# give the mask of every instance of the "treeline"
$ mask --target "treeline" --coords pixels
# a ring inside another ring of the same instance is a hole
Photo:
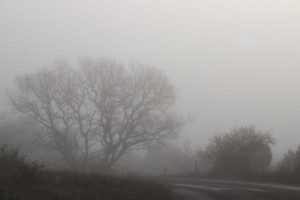
[[[296,180],[300,179],[300,146],[294,150],[289,150],[279,162],[272,162],[273,155],[271,150],[274,143],[274,139],[269,131],[261,131],[253,126],[245,126],[236,128],[226,132],[215,134],[204,149],[200,149],[193,146],[190,140],[187,139],[181,142],[165,143],[161,145],[143,152],[135,151],[125,154],[116,164],[113,169],[113,173],[134,173],[144,175],[179,176],[218,178],[259,179],[282,180],[291,179]],[[13,147],[18,147],[22,154],[27,155],[30,159],[35,160],[44,165],[46,169],[69,169],[62,156],[54,149],[44,144],[39,132],[39,125],[29,118],[25,117],[4,117],[0,123],[0,136],[1,144],[6,144]]]
[[[147,166],[151,166],[153,171],[160,175],[174,177],[174,176],[193,177],[234,179],[260,181],[266,181],[288,183],[300,183],[300,144],[296,150],[289,150],[282,159],[276,162],[273,159],[272,147],[274,146],[275,140],[269,131],[262,131],[253,126],[241,126],[226,132],[215,134],[210,140],[205,149],[199,150],[199,148],[192,147],[191,143],[187,140],[178,145],[167,145],[162,148],[150,151],[146,155],[145,159]]]
[[[180,145],[170,145],[170,140],[174,139],[189,120],[176,115],[172,110],[176,97],[175,87],[169,80],[165,73],[156,68],[136,62],[126,66],[111,59],[81,59],[76,66],[72,66],[65,60],[57,61],[51,66],[30,74],[26,74],[16,77],[15,88],[8,92],[9,102],[18,114],[29,117],[18,120],[12,120],[6,117],[1,117],[0,132],[1,143],[16,146],[21,145],[23,154],[30,155],[35,160],[39,160],[54,168],[61,168],[84,172],[99,171],[106,172],[135,170],[145,173],[168,175],[182,175],[218,177],[245,178],[261,176],[271,176],[275,177],[299,175],[299,150],[290,150],[281,161],[271,166],[273,138],[269,131],[261,131],[253,126],[244,126],[214,135],[210,140],[206,148],[202,150],[192,148],[190,143],[186,141]],[[135,152],[143,150],[145,156],[140,156]]]
[[[172,141],[174,142],[164,143],[148,150],[141,152],[138,150],[126,153],[114,166],[112,170],[113,173],[120,173],[125,174],[132,173],[144,175],[163,175],[165,172],[167,175],[190,174],[194,175],[194,169],[195,161],[197,160],[199,164],[199,172],[205,172],[209,167],[202,161],[200,161],[200,157],[198,156],[197,149],[193,147],[190,141],[186,140],[181,143],[181,142]],[[44,169],[63,170],[70,170],[70,168],[65,161],[63,156],[56,149],[44,142],[43,137],[41,137],[40,126],[35,121],[28,117],[11,115],[10,116],[6,115],[0,122],[0,144],[5,144],[11,147],[18,148],[21,154],[26,156],[32,160],[35,160],[44,165]],[[100,166],[95,165],[91,172],[101,172]]]
[[[299,147],[295,150],[293,150],[289,149],[287,153],[286,152],[282,160],[278,162],[276,168],[273,170],[276,170],[278,174],[279,173],[294,174],[298,174],[296,175],[300,176],[300,145],[297,146]]]
[[[210,142],[205,150],[200,152],[200,156],[212,164],[209,172],[206,176],[217,178],[230,178],[252,180],[256,180],[300,184],[300,144],[296,150],[289,150],[280,161],[272,163],[272,153],[271,148],[274,144],[274,139],[268,130],[264,132],[256,129],[254,126],[244,126],[246,127],[235,128],[228,132],[218,134],[211,138]]]
[[[276,181],[283,182],[300,184],[300,143],[297,148],[294,150],[289,149],[282,159],[270,167],[269,172],[264,176],[267,178]]]

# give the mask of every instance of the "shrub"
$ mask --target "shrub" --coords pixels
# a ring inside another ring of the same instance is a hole
[[[20,156],[19,150],[18,148],[12,147],[8,147],[8,145],[4,145],[0,146],[0,171],[1,179],[2,181],[6,181],[20,183],[32,183],[36,181],[38,171],[44,166],[40,165],[35,161],[33,161],[27,160],[25,156],[21,155]]]
[[[12,147],[10,148],[6,145],[2,145],[0,148],[0,169],[2,172],[5,171],[10,171],[15,170],[25,161],[25,157],[20,155],[19,152],[18,148],[14,148]]]
[[[37,175],[40,170],[43,166],[44,165],[39,165],[36,161],[32,161],[26,160],[28,161],[24,161],[19,167],[18,172],[18,181],[21,183],[35,183],[37,179]]]

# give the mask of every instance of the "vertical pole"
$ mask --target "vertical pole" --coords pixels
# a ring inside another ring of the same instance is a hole
[[[289,150],[287,157],[287,166],[288,164],[287,169],[288,174],[290,170],[290,152]]]

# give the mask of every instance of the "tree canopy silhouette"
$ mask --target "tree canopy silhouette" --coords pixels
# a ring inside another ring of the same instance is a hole
[[[246,176],[254,174],[266,169],[270,165],[272,157],[272,153],[270,147],[274,143],[274,139],[272,137],[269,132],[263,132],[259,131],[253,126],[244,126],[246,127],[234,128],[230,132],[218,135],[211,138],[210,142],[202,156],[211,161],[213,165],[212,171],[217,175],[228,176]]]
[[[150,147],[161,141],[175,137],[185,121],[171,112],[171,107],[174,103],[176,98],[174,87],[163,72],[153,67],[146,66],[140,63],[136,62],[129,66],[125,66],[112,60],[106,59],[99,60],[86,59],[79,61],[79,67],[75,68],[70,66],[65,60],[56,61],[52,67],[45,68],[35,73],[23,75],[16,78],[16,90],[9,93],[10,102],[16,110],[29,116],[38,122],[43,130],[43,139],[48,146],[57,149],[61,154],[66,162],[75,170],[87,170],[97,163],[101,164],[102,170],[109,170],[123,154],[131,150]]]

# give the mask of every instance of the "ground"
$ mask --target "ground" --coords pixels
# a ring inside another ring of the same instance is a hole
[[[34,179],[30,179],[26,181],[19,181],[16,179],[2,180],[0,186],[0,199],[3,200],[79,200],[92,200],[96,199],[111,200],[169,200],[173,199],[172,191],[159,184],[149,180],[133,177],[124,176],[120,177],[95,174],[85,174],[65,172],[41,171]]]

